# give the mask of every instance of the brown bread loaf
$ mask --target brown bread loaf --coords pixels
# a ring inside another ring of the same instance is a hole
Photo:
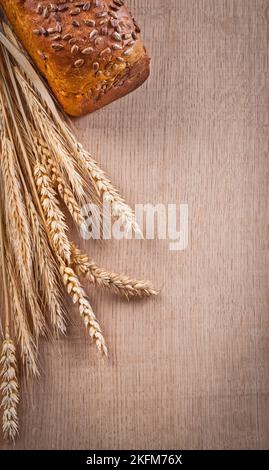
[[[123,0],[99,0],[79,1],[56,0],[52,3],[48,1],[22,0],[0,0],[0,4],[3,8],[16,34],[27,51],[31,56],[39,69],[48,82],[55,96],[66,112],[73,116],[79,116],[94,111],[123,96],[140,86],[149,77],[149,58],[140,36],[140,30],[127,8]]]

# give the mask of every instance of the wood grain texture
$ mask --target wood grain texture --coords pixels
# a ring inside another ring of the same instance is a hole
[[[269,229],[268,196],[269,110],[269,0],[130,0],[130,5],[141,25],[152,56],[152,75],[146,85],[131,95],[94,114],[75,122],[77,135],[98,159],[130,203],[188,203],[190,215],[190,242],[186,252],[171,253],[167,241],[89,242],[88,251],[104,266],[152,279],[163,291],[157,300],[128,303],[94,290],[89,290],[94,308],[103,326],[110,348],[110,361],[100,361],[89,341],[75,309],[70,308],[71,322],[68,338],[57,343],[42,345],[42,375],[40,381],[23,390],[21,409],[21,436],[16,445],[16,449],[222,449],[269,448],[269,380],[268,241]]]

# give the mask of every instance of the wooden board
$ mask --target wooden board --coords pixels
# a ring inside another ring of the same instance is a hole
[[[269,2],[262,0],[131,0],[130,4],[143,30],[152,58],[152,74],[146,85],[131,95],[92,115],[76,121],[77,135],[103,166],[130,203],[187,203],[189,207],[189,246],[185,252],[170,252],[167,240],[89,243],[88,251],[104,266],[154,280],[163,291],[157,300],[129,303],[93,289],[89,290],[94,308],[103,326],[110,348],[109,362],[100,360],[89,342],[76,310],[69,306],[72,323],[68,337],[54,345],[42,344],[42,374],[40,380],[22,391],[21,416],[21,435],[15,449],[238,449],[269,448],[269,398],[268,223],[269,76],[268,72]]]

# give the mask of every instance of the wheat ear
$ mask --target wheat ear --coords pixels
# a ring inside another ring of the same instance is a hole
[[[8,328],[2,346],[2,350],[0,363],[1,367],[1,376],[2,382],[0,387],[2,398],[1,403],[1,407],[3,410],[3,432],[5,438],[14,441],[19,431],[18,415],[19,393],[18,379],[17,375],[18,371],[17,370],[16,351],[15,346],[9,335]]]
[[[72,190],[68,183],[59,170],[56,165],[54,160],[51,156],[51,153],[46,143],[40,138],[35,137],[35,141],[39,154],[43,156],[42,161],[45,162],[50,174],[51,179],[58,192],[58,193],[63,200],[73,219],[79,230],[84,222],[83,216],[81,214],[81,209]]]
[[[126,228],[128,234],[131,229],[143,239],[143,236],[140,228],[136,220],[135,214],[131,208],[127,205],[125,201],[120,195],[118,191],[107,177],[104,172],[98,165],[96,161],[92,157],[82,146],[81,144],[77,143],[77,157],[82,167],[87,170],[97,193],[99,197],[103,202],[107,202],[111,204],[112,214],[114,217],[118,217]]]
[[[64,219],[64,216],[60,209],[56,194],[53,188],[53,184],[46,168],[42,163],[37,163],[34,169],[34,173],[36,184],[40,197],[41,204],[44,211],[52,245],[59,258],[63,260],[68,264],[70,264],[71,256],[70,244],[66,233],[68,229]]]
[[[79,303],[79,311],[82,318],[91,338],[95,341],[98,349],[106,355],[108,351],[102,332],[101,328],[98,322],[90,304],[82,287],[77,276],[72,268],[62,265],[60,269],[64,285],[65,285],[68,293],[72,298],[74,304]]]
[[[4,183],[5,189],[8,199],[5,205],[9,220],[9,224],[7,226],[10,233],[10,238],[12,242],[14,250],[16,254],[19,265],[19,269],[24,272],[25,270],[30,271],[32,264],[31,243],[31,239],[28,221],[23,198],[21,185],[16,168],[14,157],[15,150],[11,142],[4,134],[3,139],[1,161],[1,165],[4,178]]]
[[[124,295],[128,299],[134,297],[150,297],[158,294],[158,291],[154,289],[153,285],[147,281],[140,281],[128,278],[126,275],[109,272],[101,268],[92,260],[91,261],[87,255],[81,253],[79,249],[72,244],[71,246],[72,254],[72,258],[74,269],[77,275],[83,276],[91,283],[99,287],[110,289],[116,294]]]

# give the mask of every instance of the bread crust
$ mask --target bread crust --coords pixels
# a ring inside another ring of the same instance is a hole
[[[123,0],[94,0],[88,1],[56,0],[52,3],[46,0],[42,1],[26,0],[0,0],[0,4],[3,8],[17,36],[49,84],[55,96],[65,111],[72,116],[79,116],[96,110],[125,95],[140,86],[149,76],[149,58],[140,36],[140,30],[127,8]]]

